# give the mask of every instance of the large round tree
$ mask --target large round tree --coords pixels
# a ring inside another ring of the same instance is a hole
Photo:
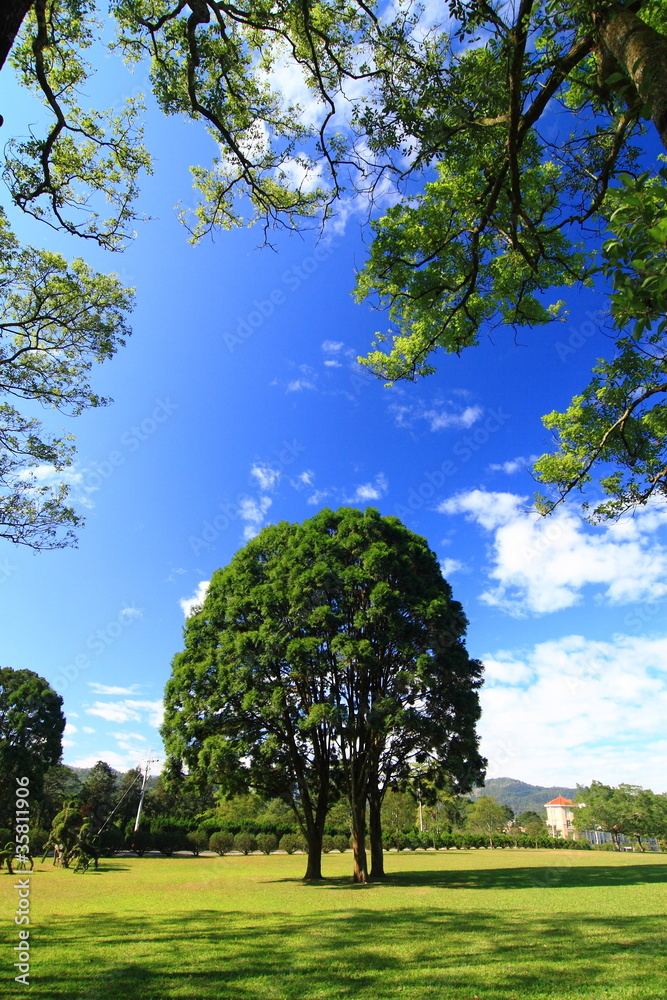
[[[0,667],[0,812],[7,822],[0,825],[13,825],[11,813],[16,778],[29,777],[31,792],[40,794],[45,771],[59,762],[62,752],[62,737],[65,726],[65,718],[62,712],[62,699],[40,675],[28,669],[16,670]]]
[[[290,801],[309,845],[307,879],[321,876],[321,839],[331,798],[344,789],[350,801],[355,880],[367,879],[365,840],[368,803],[374,876],[382,875],[380,808],[385,789],[407,780],[414,765],[427,770],[436,781],[450,775],[462,792],[481,779],[485,761],[479,756],[475,728],[479,713],[480,663],[469,658],[463,643],[466,620],[425,540],[409,531],[397,518],[381,516],[376,510],[325,510],[302,524],[282,523],[266,528],[213,577],[202,609],[188,620],[185,630],[186,649],[176,656],[166,694],[165,739],[173,767],[185,764],[191,772],[217,781],[230,791],[249,787]]]

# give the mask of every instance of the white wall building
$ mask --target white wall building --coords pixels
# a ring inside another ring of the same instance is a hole
[[[551,836],[569,839],[576,839],[573,821],[574,817],[574,809],[578,807],[573,801],[562,796],[558,796],[544,805],[547,811],[547,826]]]

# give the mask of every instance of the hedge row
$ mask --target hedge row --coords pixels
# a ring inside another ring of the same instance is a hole
[[[431,848],[442,849],[456,848],[463,849],[491,847],[490,840],[487,835],[463,832],[459,833],[427,834],[416,831],[407,833],[393,831],[383,837],[383,849],[411,850]],[[554,849],[591,849],[590,843],[585,840],[576,841],[546,836],[530,837],[524,834],[517,836],[505,834],[494,834],[492,840],[494,848],[513,848],[511,847]]]

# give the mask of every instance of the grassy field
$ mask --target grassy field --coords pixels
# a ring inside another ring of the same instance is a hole
[[[325,882],[314,886],[301,883],[305,858],[295,855],[115,859],[102,861],[99,873],[76,874],[41,863],[31,880],[31,984],[28,989],[12,981],[18,930],[12,921],[17,899],[16,878],[1,875],[3,978],[0,995],[79,1000],[411,1000],[658,1000],[667,996],[665,973],[667,890],[667,858],[657,855],[503,850],[388,854],[388,883],[357,887],[350,883],[351,855],[329,855],[324,858]]]

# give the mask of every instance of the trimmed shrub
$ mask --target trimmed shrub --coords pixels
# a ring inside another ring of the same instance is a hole
[[[257,840],[252,834],[246,833],[239,833],[234,837],[233,844],[235,850],[247,855],[257,849]]]
[[[141,857],[145,853],[154,849],[155,845],[155,839],[153,835],[149,830],[141,829],[135,832],[133,830],[133,820],[128,826],[125,839],[125,843],[126,849],[132,851]]]
[[[223,831],[219,831],[212,834],[209,840],[209,850],[213,851],[222,856],[226,854],[232,849],[234,842],[233,836],[227,832]]]
[[[329,853],[337,849],[336,848],[335,837],[325,834],[322,839],[322,851],[325,853]]]
[[[169,827],[165,827],[154,833],[156,850],[168,857],[172,856],[177,851],[184,850],[188,850],[189,846],[186,838],[186,834],[179,828]]]
[[[336,851],[337,850],[341,853],[345,852],[349,847],[349,836],[344,834],[339,834],[333,838]]]
[[[295,851],[303,849],[303,842],[301,837],[296,834],[284,834],[279,843],[279,849],[284,851],[288,854],[292,855]]]
[[[258,835],[256,839],[257,847],[264,854],[268,855],[277,849],[278,845],[278,839],[273,833],[263,833]]]
[[[203,830],[197,830],[186,833],[186,840],[189,850],[191,850],[194,856],[198,856],[200,852],[207,849],[209,840],[207,833]]]

